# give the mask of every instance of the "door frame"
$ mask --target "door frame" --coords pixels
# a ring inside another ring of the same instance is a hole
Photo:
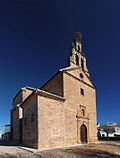
[[[77,144],[81,144],[82,143],[81,140],[81,135],[80,131],[81,133],[80,129],[83,124],[86,126],[87,130],[87,142],[88,144],[90,140],[89,137],[89,120],[87,119],[85,119],[77,117]]]
[[[85,124],[82,124],[80,128],[80,136],[81,142],[82,144],[87,143],[87,128]],[[81,139],[85,139],[85,141],[84,141]],[[84,132],[86,133],[83,133]]]

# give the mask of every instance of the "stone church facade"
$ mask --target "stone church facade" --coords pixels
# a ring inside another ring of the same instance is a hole
[[[31,147],[38,148],[38,149],[42,148],[55,147],[76,144],[95,142],[97,142],[97,134],[96,111],[96,89],[90,77],[86,64],[86,58],[85,54],[83,54],[82,50],[81,33],[74,33],[74,39],[70,51],[70,56],[68,60],[68,67],[61,69],[46,83],[39,89],[28,87],[21,88],[14,98],[13,101],[13,107],[11,111],[11,137],[12,141]]]

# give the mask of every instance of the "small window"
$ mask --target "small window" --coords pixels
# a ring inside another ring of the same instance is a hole
[[[81,67],[84,68],[84,61],[81,57]]]
[[[82,110],[82,116],[84,117],[85,116],[85,112],[83,108]]]
[[[76,55],[76,65],[79,65],[79,58],[77,54]]]
[[[81,73],[80,72],[80,77],[83,78],[83,74]]]
[[[78,44],[78,51],[80,51],[80,46]]]
[[[32,113],[31,116],[31,123],[34,122],[34,113]]]
[[[84,89],[81,88],[81,95],[84,95]]]

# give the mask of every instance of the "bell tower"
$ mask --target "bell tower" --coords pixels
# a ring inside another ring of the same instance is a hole
[[[89,74],[86,64],[86,57],[84,53],[82,51],[82,34],[80,32],[76,32],[73,37],[74,39],[72,45],[70,49],[70,56],[68,60],[68,66],[71,67],[77,67],[75,66],[82,68],[82,69],[88,77],[89,75]]]

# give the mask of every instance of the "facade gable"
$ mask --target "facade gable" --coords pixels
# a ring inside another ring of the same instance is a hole
[[[87,84],[87,85],[92,87],[95,88],[95,86],[91,80],[89,76],[87,76],[83,70],[81,70],[83,69],[79,67],[76,67],[66,70],[63,69],[62,71],[68,74],[69,75],[70,75],[78,80],[79,80],[84,83]]]
[[[13,101],[12,105],[13,103],[13,107],[17,106],[17,105],[22,103],[33,91],[33,89],[28,87],[23,87],[25,88],[21,88],[18,92],[16,96],[14,97]]]

